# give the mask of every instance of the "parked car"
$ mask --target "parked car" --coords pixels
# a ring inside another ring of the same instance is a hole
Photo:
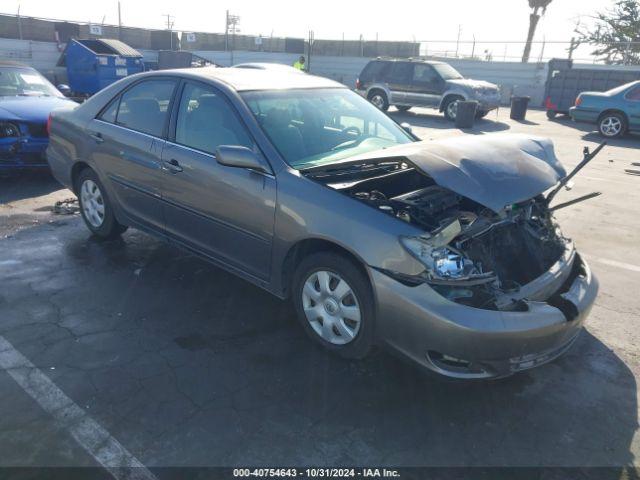
[[[234,65],[230,68],[254,69],[276,71],[280,71],[284,73],[306,73],[302,71],[292,67],[293,66],[276,63],[260,62],[254,62],[250,63],[243,63]]]
[[[48,144],[47,122],[50,112],[57,108],[75,106],[75,102],[65,98],[47,79],[34,69],[20,63],[0,61],[0,170],[6,169],[48,167],[44,153]]]
[[[374,106],[339,83],[315,76],[247,69],[227,68],[151,72],[128,77],[104,89],[73,111],[53,111],[48,156],[55,177],[78,194],[83,220],[97,237],[113,238],[132,225],[197,254],[281,298],[292,298],[301,325],[315,342],[347,358],[363,358],[375,344],[387,345],[427,369],[456,378],[500,377],[550,361],[568,349],[577,336],[596,296],[597,281],[569,239],[561,235],[543,194],[567,175],[547,139],[501,135],[421,142]]]
[[[395,105],[400,111],[407,111],[412,107],[428,107],[437,108],[449,120],[455,120],[457,109],[457,102],[461,100],[474,100],[478,102],[477,119],[486,116],[489,111],[498,108],[501,98],[498,86],[485,81],[466,79],[448,63],[422,60],[377,59],[369,62],[364,68],[356,81],[356,91],[380,109],[386,111],[390,105]]]
[[[630,131],[640,131],[640,81],[635,81],[614,88],[605,92],[583,92],[576,98],[575,106],[570,108],[569,113],[573,121],[587,122],[597,124],[599,132],[605,137],[611,138],[621,136]]]

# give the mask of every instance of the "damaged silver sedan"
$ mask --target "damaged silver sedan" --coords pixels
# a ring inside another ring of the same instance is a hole
[[[576,338],[597,294],[597,281],[569,238],[562,234],[553,215],[554,210],[597,194],[554,205],[554,196],[595,154],[588,153],[571,175],[559,164],[549,140],[513,135],[487,135],[424,143],[355,93],[330,80],[310,76],[256,70],[204,69],[138,74],[115,83],[75,109],[53,113],[48,158],[55,176],[78,194],[84,221],[93,234],[110,239],[132,225],[195,253],[282,298],[292,298],[301,325],[315,342],[347,358],[362,358],[376,345],[386,346],[434,372],[456,378],[499,378],[548,362],[565,352]]]

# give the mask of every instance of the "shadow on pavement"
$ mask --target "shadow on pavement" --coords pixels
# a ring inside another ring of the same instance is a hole
[[[36,170],[13,172],[4,172],[0,170],[0,204],[10,203],[19,200],[45,195],[62,188],[62,187],[53,177],[49,171],[44,170]]]
[[[406,122],[413,126],[420,127],[440,129],[449,129],[453,130],[457,128],[454,123],[447,120],[440,114],[427,114],[408,112],[396,112],[389,112],[389,116],[399,123]],[[464,129],[465,133],[476,134],[481,134],[491,132],[496,132],[508,130],[510,126],[504,122],[496,121],[491,119],[491,113],[486,118],[476,120],[472,129]]]
[[[62,228],[40,227],[20,232],[14,239],[1,241],[0,261],[9,258],[22,263],[3,275],[7,287],[0,302],[0,332],[35,364],[57,366],[47,373],[66,394],[84,406],[128,449],[143,452],[146,465],[234,465],[250,459],[256,465],[352,465],[613,466],[633,465],[631,446],[637,427],[636,381],[632,372],[610,348],[586,330],[566,355],[550,364],[498,382],[452,383],[437,381],[381,350],[362,362],[348,362],[325,353],[308,340],[296,322],[290,305],[199,259],[134,231],[126,233],[122,241],[98,242],[91,240],[78,221]],[[3,405],[6,417],[20,405]]]

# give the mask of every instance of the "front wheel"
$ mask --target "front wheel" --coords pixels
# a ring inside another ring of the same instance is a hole
[[[397,110],[401,112],[406,112],[410,110],[411,108],[411,106],[400,105],[396,105]]]
[[[308,256],[297,267],[293,282],[293,299],[298,319],[306,332],[314,342],[345,358],[359,359],[365,357],[373,345],[374,313],[373,297],[368,279],[356,265],[344,256],[326,252],[322,252]]]
[[[604,137],[613,138],[622,136],[626,130],[626,119],[621,114],[615,113],[610,113],[602,116],[599,121],[598,125],[599,131]]]
[[[77,188],[80,210],[83,219],[86,225],[92,233],[98,237],[105,239],[115,238],[125,231],[126,227],[118,223],[114,215],[112,206],[104,188],[95,172],[88,168],[81,172],[77,180]]]
[[[450,121],[455,121],[457,114],[457,107],[458,101],[463,100],[463,98],[458,96],[448,97],[443,107],[444,113],[445,118]]]

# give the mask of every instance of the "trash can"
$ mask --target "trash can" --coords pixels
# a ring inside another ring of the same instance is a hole
[[[474,124],[478,102],[476,101],[457,101],[457,108],[455,120],[455,124],[457,128],[472,128]]]
[[[527,110],[530,97],[526,96],[511,96],[511,105],[510,118],[514,120],[524,120],[526,115]]]

